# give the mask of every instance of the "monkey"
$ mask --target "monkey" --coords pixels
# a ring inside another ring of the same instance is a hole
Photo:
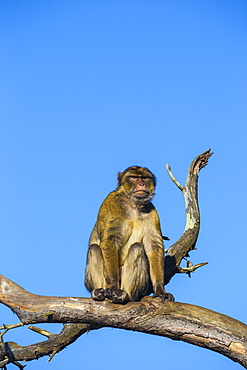
[[[91,296],[94,300],[103,301],[107,298],[113,302],[123,304],[129,301],[138,301],[144,296],[153,293],[153,297],[161,297],[163,301],[167,299],[173,302],[174,296],[164,290],[164,249],[163,240],[158,213],[151,201],[154,195],[156,184],[156,179],[153,173],[145,167],[132,166],[118,173],[118,185],[115,191],[111,192],[103,202],[99,210],[97,220],[90,236],[85,275],[85,286],[91,292]]]

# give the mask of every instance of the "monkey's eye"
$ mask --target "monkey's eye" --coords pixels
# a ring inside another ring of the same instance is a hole
[[[153,179],[149,176],[142,176],[132,175],[128,177],[130,178],[128,179],[134,179],[132,180],[139,179],[145,180],[149,179]]]

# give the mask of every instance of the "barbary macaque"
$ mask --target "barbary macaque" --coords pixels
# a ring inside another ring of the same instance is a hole
[[[137,301],[153,292],[155,297],[160,297],[164,300],[174,300],[173,295],[164,290],[164,249],[158,213],[151,201],[154,195],[156,180],[155,176],[145,167],[133,166],[118,174],[118,188],[109,194],[100,207],[96,223],[91,234],[88,252],[85,279],[85,284],[94,300],[102,301],[108,298],[114,303],[124,303],[128,301]]]

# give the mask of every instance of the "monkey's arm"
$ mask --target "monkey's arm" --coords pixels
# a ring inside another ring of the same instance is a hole
[[[92,237],[90,242],[97,238],[102,255],[104,268],[103,269],[104,274],[105,282],[104,288],[119,288],[120,281],[119,266],[119,247],[120,249],[122,244],[121,225],[121,211],[119,203],[117,198],[115,192],[111,192],[108,196],[103,203],[99,211],[99,212],[95,228],[97,231],[97,237],[95,232],[93,230]]]
[[[160,296],[163,300],[166,299],[173,301],[174,299],[173,295],[165,292],[164,285],[164,246],[161,231],[159,217],[156,209],[153,209],[150,216],[151,217],[150,224],[154,227],[150,230],[150,234],[144,238],[144,244],[146,253],[148,257],[150,270],[150,276],[152,284],[154,297]]]

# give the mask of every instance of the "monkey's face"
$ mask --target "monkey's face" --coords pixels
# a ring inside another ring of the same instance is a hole
[[[140,206],[144,205],[151,201],[154,195],[155,187],[156,182],[155,177],[148,169],[143,167],[134,166],[127,169],[122,173],[119,173],[118,177],[119,183],[119,188],[122,188],[131,201],[137,205]]]

